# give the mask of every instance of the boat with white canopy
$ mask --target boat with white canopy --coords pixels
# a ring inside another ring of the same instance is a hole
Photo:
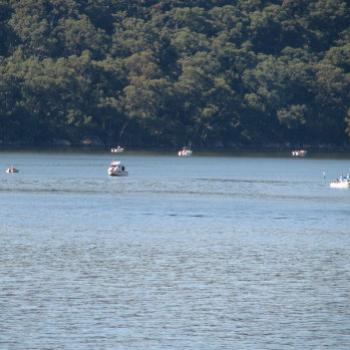
[[[127,176],[128,174],[128,172],[123,164],[119,161],[118,161],[115,160],[111,162],[108,168],[108,175],[111,176]]]

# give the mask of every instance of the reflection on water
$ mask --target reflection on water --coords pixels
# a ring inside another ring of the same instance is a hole
[[[13,162],[21,172],[12,176],[0,173],[0,349],[252,349],[347,349],[350,339],[350,287],[349,191],[331,190],[321,174],[324,170],[330,178],[350,168],[349,160],[225,157],[196,157],[185,159],[169,156],[122,156],[131,174],[126,178],[108,178],[106,169],[111,159],[110,155],[82,154],[66,154],[2,153],[0,157],[3,167]]]

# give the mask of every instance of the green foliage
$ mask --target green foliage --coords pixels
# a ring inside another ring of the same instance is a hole
[[[67,140],[77,145],[87,138],[97,140],[106,146],[115,144],[176,146],[190,143],[201,146],[263,145],[274,143],[319,143],[346,144],[350,135],[350,5],[346,0],[176,0],[170,1],[160,0],[0,0],[0,144],[49,144]]]

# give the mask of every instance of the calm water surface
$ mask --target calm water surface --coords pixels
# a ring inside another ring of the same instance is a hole
[[[196,156],[184,159],[171,155],[120,155],[131,174],[127,178],[109,178],[105,170],[113,157],[109,154],[0,153],[0,240],[0,349],[8,350],[53,349],[274,349],[350,349],[350,190],[331,190],[327,181],[343,172],[350,172],[350,160],[273,158],[265,157],[216,157]],[[21,170],[19,174],[7,175],[3,170],[13,163]]]

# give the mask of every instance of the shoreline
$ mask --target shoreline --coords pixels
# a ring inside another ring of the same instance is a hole
[[[138,147],[125,146],[125,152],[121,153],[111,153],[109,147],[90,145],[92,146],[54,146],[50,145],[44,146],[36,146],[32,145],[28,146],[9,145],[7,146],[0,146],[0,153],[11,152],[16,152],[55,153],[109,153],[116,157],[127,154],[172,154],[177,153],[180,148],[170,147],[154,147],[150,146]],[[262,156],[266,155],[273,156],[284,156],[291,155],[291,151],[299,148],[289,147],[285,145],[281,146],[269,147],[250,146],[234,147],[215,147],[208,148],[204,147],[193,147],[192,149],[195,155],[210,155],[210,154],[219,156],[234,155],[238,156],[251,155]],[[316,146],[305,146],[303,149],[307,150],[308,154],[304,157],[294,157],[297,158],[306,158],[316,156],[329,155],[350,156],[350,145],[340,146],[320,145]]]

